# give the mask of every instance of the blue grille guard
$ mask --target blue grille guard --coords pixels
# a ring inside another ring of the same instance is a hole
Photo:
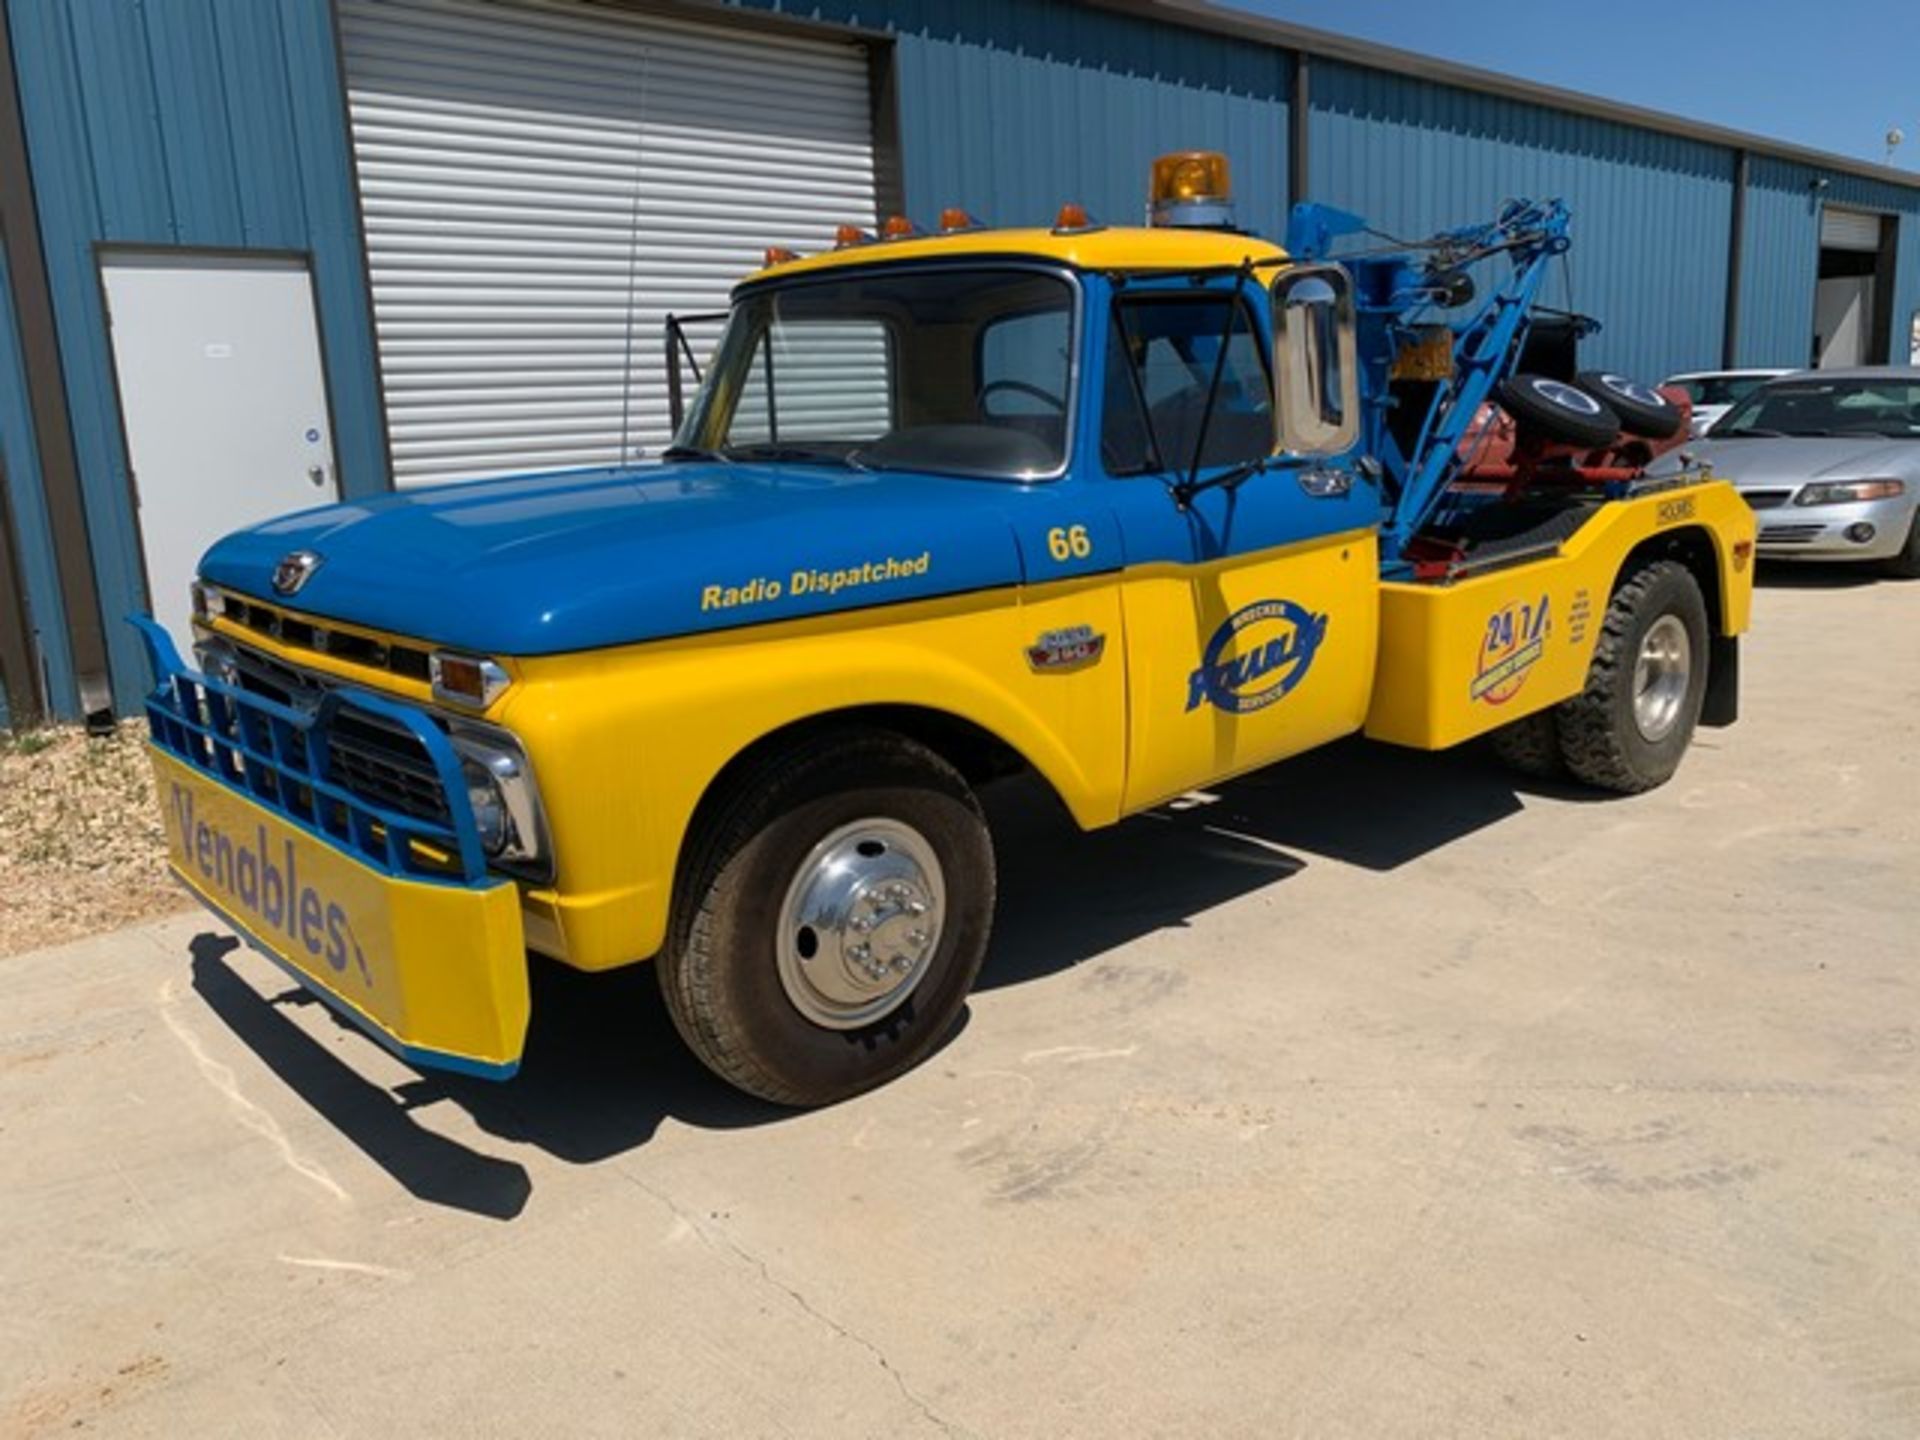
[[[446,735],[421,711],[351,687],[330,689],[310,715],[187,668],[169,634],[149,617],[136,615],[129,619],[139,631],[158,682],[144,704],[153,740],[164,751],[301,828],[391,876],[423,882],[472,886],[495,883],[488,873],[458,756]],[[332,719],[342,711],[358,712],[400,729],[417,741],[430,760],[446,798],[450,825],[421,819],[372,803],[349,792],[335,780],[328,732]],[[459,874],[451,873],[414,849],[416,842],[458,859]]]

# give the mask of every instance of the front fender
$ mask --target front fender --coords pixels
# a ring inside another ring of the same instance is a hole
[[[989,732],[1021,755],[1051,784],[1081,826],[1108,824],[1119,816],[1125,764],[1125,692],[1118,592],[1110,577],[1095,576],[1028,590],[991,591],[603,651],[526,660],[504,718],[526,744],[547,810],[558,867],[558,883],[540,902],[551,908],[568,962],[594,970],[646,957],[664,944],[674,882],[697,806],[727,764],[756,742],[801,721],[870,706],[909,706],[951,715]],[[1027,653],[1043,632],[1085,625],[1105,640],[1099,658],[1074,670],[1035,668]]]

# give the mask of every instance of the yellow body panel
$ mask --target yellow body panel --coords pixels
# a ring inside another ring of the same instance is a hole
[[[204,902],[245,932],[253,943],[400,1053],[485,1072],[509,1074],[520,1058],[530,1007],[519,895],[510,881],[479,889],[392,878],[150,745],[173,873]]]
[[[1210,229],[1174,227],[1100,227],[1064,233],[1044,228],[978,229],[850,246],[770,266],[751,276],[751,282],[896,261],[953,258],[959,256],[1008,256],[1098,270],[1152,271],[1234,266],[1249,258],[1255,262],[1285,260],[1283,248],[1260,237]]]
[[[1373,673],[1378,585],[1375,537],[1371,531],[1358,531],[1206,565],[1143,567],[1127,572],[1122,583],[1129,667],[1129,766],[1122,808],[1136,811],[1200,785],[1263,766],[1356,731],[1364,721]],[[1224,666],[1277,645],[1282,658],[1272,678],[1298,680],[1288,690],[1252,683],[1222,704],[1207,695],[1199,672],[1217,635],[1222,640],[1215,661]],[[1310,620],[1265,613],[1259,607],[1280,600],[1292,603]],[[1235,615],[1253,617],[1242,628],[1223,634]],[[1314,633],[1305,643],[1299,637],[1310,624]]]
[[[1554,556],[1446,584],[1386,583],[1380,586],[1380,654],[1365,731],[1372,738],[1429,750],[1448,747],[1575,695],[1583,685],[1616,577],[1634,548],[1654,536],[1689,531],[1703,533],[1714,548],[1719,578],[1718,596],[1708,598],[1724,635],[1738,634],[1747,628],[1752,590],[1751,555],[1756,523],[1750,509],[1726,482],[1710,482],[1609,504],[1585,524]]]

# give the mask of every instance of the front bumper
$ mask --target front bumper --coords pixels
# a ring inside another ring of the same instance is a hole
[[[193,894],[292,977],[387,1048],[411,1063],[503,1080],[518,1068],[531,1008],[518,887],[487,872],[455,754],[444,735],[420,712],[370,694],[340,689],[307,714],[188,670],[165,632],[148,620],[136,619],[159,682],[147,701],[151,752],[173,873]],[[409,729],[432,757],[447,792],[449,823],[426,821],[372,803],[335,782],[327,739],[329,724],[344,711]]]
[[[1848,504],[1810,506],[1780,505],[1758,510],[1757,553],[1767,559],[1843,560],[1876,561],[1897,556],[1905,542],[1916,510],[1916,497],[1904,495],[1888,499]],[[1872,539],[1863,542],[1849,537],[1848,530],[1859,525],[1873,526]]]

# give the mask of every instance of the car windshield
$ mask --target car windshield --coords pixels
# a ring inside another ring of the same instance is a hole
[[[1920,379],[1872,378],[1832,379],[1811,378],[1772,382],[1733,408],[1710,432],[1714,438],[1872,436],[1920,438]]]
[[[968,267],[850,274],[756,288],[737,303],[700,392],[667,456],[709,456],[1029,479],[1057,473],[1064,467],[1069,426],[1076,289],[1060,275],[1027,269]]]
[[[1745,398],[1767,382],[1770,377],[1762,375],[1710,375],[1690,377],[1673,382],[1685,391],[1695,406],[1730,406]]]

